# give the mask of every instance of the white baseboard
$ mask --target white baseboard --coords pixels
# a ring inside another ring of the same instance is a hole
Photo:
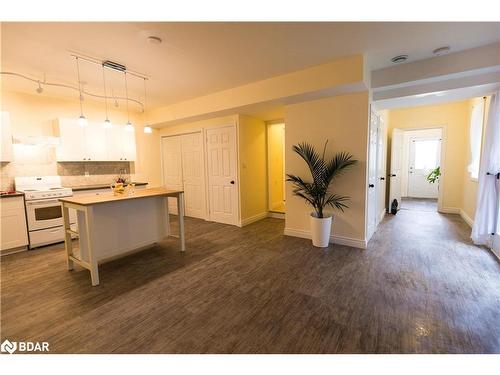
[[[267,217],[272,218],[285,219],[285,215],[284,213],[272,212],[268,212]]]
[[[356,248],[365,249],[367,245],[366,240],[361,240],[348,237],[339,236],[335,235],[330,235],[330,243],[348,246]],[[284,228],[284,235],[303,238],[311,239],[311,235],[310,231],[299,229]]]
[[[241,220],[241,222],[240,226],[242,227],[250,224],[268,217],[268,213],[267,212],[263,212]]]
[[[461,208],[460,211],[460,215],[463,220],[471,227],[472,227],[474,222]]]
[[[442,213],[455,214],[460,214],[461,209],[454,207],[444,207],[440,209],[437,210]]]

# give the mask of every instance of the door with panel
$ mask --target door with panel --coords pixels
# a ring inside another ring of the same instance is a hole
[[[398,205],[398,211],[401,207],[401,175],[402,163],[403,141],[403,130],[394,128],[392,132],[391,147],[391,163],[389,177],[390,186],[389,188],[390,190],[388,206],[388,212],[391,212],[391,207],[394,200],[396,200]]]
[[[167,189],[178,190],[183,190],[182,156],[181,147],[181,136],[170,136],[162,138],[163,180],[164,185]],[[172,214],[177,214],[177,199],[168,199],[169,203],[169,209]]]
[[[186,134],[181,135],[181,141],[182,179],[184,194],[185,215],[191,217],[204,219],[206,210],[205,187],[205,174],[203,154],[203,150],[202,135],[200,131],[196,133]]]
[[[409,144],[409,155],[408,178],[408,196],[416,198],[438,198],[438,193],[439,179],[436,183],[431,183],[426,179],[430,172],[440,165],[441,143],[441,138],[431,138],[411,137]]]
[[[369,137],[368,162],[368,176],[367,199],[367,211],[366,218],[367,222],[366,229],[366,237],[368,241],[375,231],[378,222],[377,217],[377,203],[378,199],[377,192],[377,154],[378,132],[378,116],[373,112],[371,112],[370,122]]]
[[[228,224],[237,225],[239,216],[238,199],[238,190],[236,180],[237,175],[236,130],[234,126],[230,126],[206,130],[208,178],[209,210],[210,220]]]

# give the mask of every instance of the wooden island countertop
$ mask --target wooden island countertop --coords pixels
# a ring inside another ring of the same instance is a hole
[[[171,190],[161,187],[156,188],[136,189],[134,194],[125,193],[116,195],[111,191],[103,193],[83,195],[62,198],[58,199],[62,202],[78,205],[85,206],[95,205],[105,203],[128,200],[138,199],[152,197],[167,197],[171,196],[174,197],[184,192],[180,190]]]

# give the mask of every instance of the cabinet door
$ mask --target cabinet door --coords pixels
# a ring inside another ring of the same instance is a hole
[[[9,198],[2,198],[0,203],[1,221],[1,239],[0,250],[6,250],[18,247],[26,246],[28,244],[27,231],[23,198],[21,197],[11,197]]]
[[[106,147],[107,155],[107,161],[123,161],[124,157],[123,152],[123,140],[125,131],[123,126],[113,125],[113,127],[105,130]]]
[[[102,124],[96,123],[89,123],[87,127],[84,128],[85,136],[85,156],[87,160],[96,161],[107,161],[106,140],[106,130]]]
[[[126,161],[135,161],[136,159],[136,148],[135,131],[125,131],[123,137],[123,156]]]
[[[12,160],[12,137],[11,132],[10,117],[8,112],[1,112],[1,155],[0,157],[2,162],[8,162]]]
[[[86,158],[85,151],[86,147],[85,134],[85,128],[80,126],[75,119],[60,119],[58,122],[58,128],[60,139],[60,145],[57,147],[56,152],[57,161],[82,161]]]

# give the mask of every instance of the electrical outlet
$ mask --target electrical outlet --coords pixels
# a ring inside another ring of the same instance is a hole
[[[84,173],[85,177],[89,177],[90,175],[88,171],[85,171],[85,175]]]

